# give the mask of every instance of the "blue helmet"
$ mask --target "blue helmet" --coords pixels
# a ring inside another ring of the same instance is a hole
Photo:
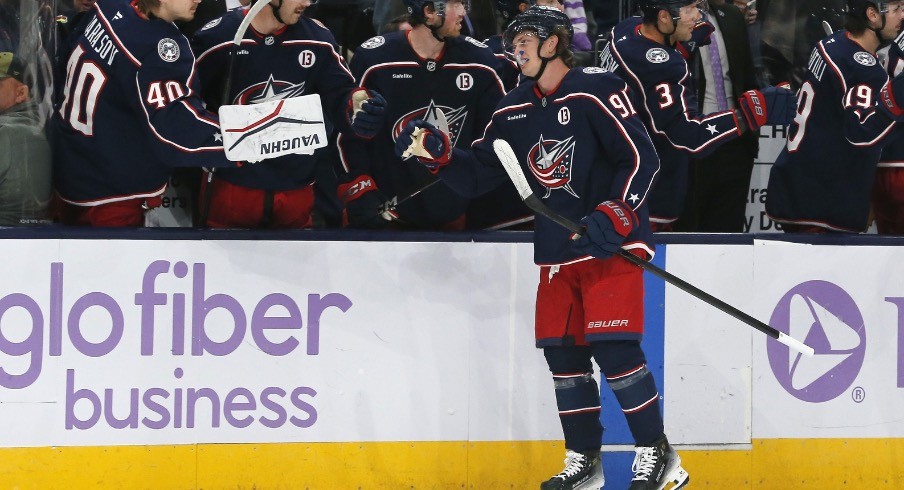
[[[516,16],[506,30],[503,39],[505,46],[511,46],[514,39],[519,33],[526,31],[531,31],[536,32],[541,44],[559,28],[566,28],[569,36],[568,42],[569,46],[574,33],[574,29],[567,15],[556,8],[551,7],[534,5]]]

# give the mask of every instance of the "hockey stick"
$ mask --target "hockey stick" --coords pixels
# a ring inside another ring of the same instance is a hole
[[[230,101],[230,95],[234,70],[235,60],[237,56],[237,50],[240,46],[246,32],[252,21],[259,12],[269,4],[269,0],[259,0],[253,4],[238,27],[230,48],[225,82],[221,101],[221,105],[228,105]],[[216,168],[210,168],[208,172],[207,179],[204,186],[205,193],[204,200],[199,215],[200,226],[205,227],[211,203],[212,195],[212,183]]]
[[[623,249],[619,249],[618,255],[671,284],[771,337],[781,343],[807,356],[813,356],[814,352],[813,348],[776,329],[662,269],[655,265]],[[527,206],[573,233],[575,239],[580,237],[586,230],[578,224],[550,209],[533,193],[511,146],[504,140],[498,139],[493,142],[494,150],[509,177]]]

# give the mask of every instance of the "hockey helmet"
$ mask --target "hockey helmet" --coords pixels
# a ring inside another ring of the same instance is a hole
[[[680,17],[680,9],[691,4],[696,4],[697,8],[705,12],[707,8],[707,0],[639,0],[638,4],[645,18],[655,18],[660,10],[667,10],[672,16],[674,20]]]
[[[505,21],[511,20],[521,12],[520,7],[521,3],[526,3],[530,4],[529,0],[495,0],[497,10]]]
[[[470,0],[402,0],[409,14],[410,15],[415,18],[423,18],[424,7],[427,5],[432,5],[438,15],[444,18],[447,1],[460,1],[463,5],[466,11],[469,11]]]
[[[850,16],[863,19],[866,19],[866,9],[870,6],[874,7],[880,14],[884,14],[888,12],[888,0],[847,0],[847,11]]]
[[[553,34],[557,28],[566,28],[569,35],[569,45],[574,34],[574,29],[567,15],[559,10],[552,7],[534,5],[516,16],[506,30],[503,38],[504,44],[507,49],[512,47],[514,38],[520,33],[524,31],[532,31],[536,32],[541,44]]]

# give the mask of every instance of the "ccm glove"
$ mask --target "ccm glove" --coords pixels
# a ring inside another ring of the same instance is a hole
[[[628,235],[638,225],[638,219],[635,213],[627,204],[620,200],[610,200],[599,204],[592,212],[582,219],[581,223],[585,229],[584,233],[575,243],[576,248],[583,253],[591,255],[601,259],[606,259],[614,255],[620,248]]]
[[[797,101],[794,92],[783,86],[770,86],[761,90],[750,90],[744,93],[739,100],[739,106],[748,128],[752,131],[758,130],[761,126],[770,125],[779,125],[784,126],[790,124],[795,117]]]
[[[904,108],[899,104],[904,103],[904,78],[900,74],[887,81],[880,91],[879,107],[879,111],[895,121],[899,121],[904,120]]]
[[[381,216],[381,207],[387,200],[377,187],[372,177],[363,174],[351,182],[339,185],[337,189],[338,197],[345,207],[343,214],[343,221],[346,226],[354,228],[377,229],[385,227],[388,221]]]
[[[408,123],[400,133],[395,144],[395,153],[402,158],[407,158],[413,155],[418,157],[418,160],[434,173],[441,167],[449,163],[452,152],[452,146],[448,135],[431,124],[423,120],[415,120]]]
[[[352,130],[359,136],[365,138],[372,138],[377,134],[383,123],[386,111],[387,103],[384,97],[375,91],[369,91],[363,88],[359,88],[350,93],[348,104],[348,110],[349,124]]]

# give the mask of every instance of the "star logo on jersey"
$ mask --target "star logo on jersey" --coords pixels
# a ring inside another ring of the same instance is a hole
[[[777,303],[769,322],[773,327],[795,338],[801,339],[815,350],[814,357],[807,357],[777,342],[769,341],[767,345],[768,361],[777,381],[791,395],[801,400],[813,403],[820,403],[834,399],[849,389],[858,376],[865,357],[866,343],[866,332],[864,319],[857,305],[847,292],[835,284],[820,280],[813,280],[799,284],[787,292]]]
[[[455,147],[460,134],[468,115],[467,106],[454,109],[448,106],[437,105],[432,99],[427,107],[417,109],[401,117],[393,124],[391,136],[394,142],[409,122],[419,119],[425,120],[435,125],[436,120],[434,115],[437,110],[441,110],[445,115],[449,129],[449,138],[453,147]]]
[[[527,158],[528,166],[535,177],[547,190],[544,199],[549,197],[553,189],[563,189],[575,197],[579,197],[570,185],[575,146],[573,136],[561,141],[547,140],[541,135],[537,144],[532,147]]]
[[[305,81],[295,84],[285,81],[281,81],[275,80],[272,73],[266,82],[258,83],[246,88],[235,97],[234,103],[240,105],[256,104],[276,100],[281,100],[302,95],[305,89]]]
[[[630,194],[629,198],[628,196],[628,202],[629,200],[632,204],[636,204],[640,199],[638,194]]]
[[[709,124],[706,126],[706,130],[710,132],[712,136],[718,133],[718,131],[715,124]]]

